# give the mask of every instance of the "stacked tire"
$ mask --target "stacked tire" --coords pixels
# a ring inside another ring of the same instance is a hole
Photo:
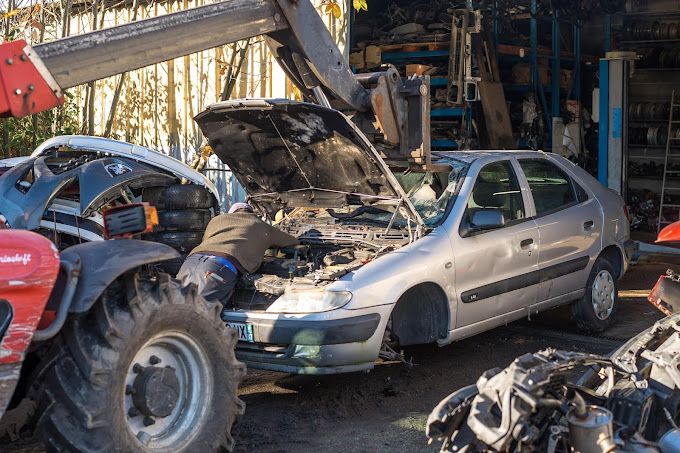
[[[164,271],[175,276],[184,261],[193,248],[200,244],[206,227],[218,208],[217,201],[211,192],[203,186],[188,184],[183,185],[179,184],[165,187],[152,187],[144,189],[142,200],[157,208],[159,223],[152,234],[145,235],[144,239],[166,244],[177,250],[180,254],[179,258],[165,261],[162,265]]]

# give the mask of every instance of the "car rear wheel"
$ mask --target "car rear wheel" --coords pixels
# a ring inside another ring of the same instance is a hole
[[[604,330],[612,323],[618,307],[618,283],[616,274],[610,262],[603,258],[598,258],[593,266],[589,276],[585,292],[582,298],[572,303],[571,308],[572,316],[580,330],[599,332]]]
[[[244,405],[237,395],[237,387],[245,373],[245,366],[234,358],[236,332],[226,327],[220,318],[221,306],[210,304],[198,296],[194,286],[183,288],[166,274],[147,273],[126,277],[124,282],[114,282],[90,311],[69,321],[62,332],[45,373],[37,411],[40,415],[37,428],[52,451],[95,451],[176,452],[182,451],[213,452],[233,449],[234,442],[230,432],[232,425],[243,413]]]

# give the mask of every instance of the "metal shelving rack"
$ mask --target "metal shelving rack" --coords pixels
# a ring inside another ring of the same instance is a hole
[[[626,191],[629,195],[634,190],[648,190],[656,194],[655,198],[659,203],[657,231],[661,228],[661,221],[664,211],[668,208],[679,208],[677,201],[680,188],[677,184],[680,179],[680,171],[674,169],[680,161],[680,144],[672,139],[663,144],[655,144],[628,143],[626,151],[628,161],[643,166],[653,162],[661,168],[661,174],[648,175],[644,174],[632,174],[629,169],[626,179]],[[630,83],[629,102],[645,102],[666,103],[676,96],[680,85],[677,76],[680,72],[680,68],[635,68]],[[633,51],[640,47],[661,46],[680,47],[680,38],[666,39],[634,39],[624,36],[624,29],[612,31],[612,16],[608,15],[605,23],[606,37],[605,44],[607,52],[611,50],[611,38],[613,33],[621,33],[620,45],[624,49]],[[680,22],[680,11],[649,11],[643,12],[620,13],[616,15],[617,23],[623,27],[630,22],[652,20]],[[628,129],[639,127],[655,127],[666,125],[668,137],[672,135],[674,128],[679,126],[673,118],[648,118],[642,117],[628,117]],[[670,203],[663,200],[670,195],[675,200]],[[671,187],[666,183],[673,181]],[[671,95],[675,89],[675,96]]]
[[[552,143],[552,118],[560,116],[560,105],[562,99],[574,99],[580,101],[581,95],[581,56],[580,33],[580,21],[578,20],[573,24],[574,40],[573,57],[562,56],[561,41],[561,24],[571,22],[560,19],[558,10],[551,16],[537,17],[537,0],[531,0],[530,15],[524,18],[515,18],[514,20],[528,20],[530,24],[530,37],[529,56],[516,56],[500,55],[497,13],[497,3],[493,12],[493,37],[495,49],[500,61],[515,62],[528,62],[531,67],[531,80],[529,85],[510,85],[505,87],[506,92],[534,92],[545,116],[546,125]],[[539,21],[547,21],[551,23],[552,33],[551,37],[552,51],[551,55],[539,54],[538,35]],[[573,66],[573,83],[570,90],[562,90],[560,80],[563,64]],[[545,87],[541,81],[539,60],[546,59],[550,62],[552,74],[550,86]],[[473,5],[475,0],[468,0],[468,6]],[[548,151],[552,146],[547,146]]]
[[[491,10],[484,10],[492,14],[493,42],[499,61],[511,63],[523,61],[531,65],[531,79],[529,85],[508,85],[504,87],[506,93],[534,92],[544,114],[549,137],[545,149],[550,151],[552,142],[552,117],[560,117],[560,107],[562,99],[574,99],[580,101],[581,93],[580,77],[581,79],[580,21],[574,22],[574,43],[573,56],[563,56],[561,46],[561,24],[572,22],[562,20],[557,12],[553,16],[537,17],[537,0],[531,0],[531,15],[525,19],[530,21],[530,43],[528,55],[522,57],[518,55],[502,55],[498,52],[499,48],[498,21],[496,17],[497,5]],[[428,51],[382,53],[382,60],[387,63],[398,63],[408,61],[449,58],[449,50],[430,50]],[[549,21],[552,27],[552,47],[550,56],[539,52],[538,37],[539,21]],[[465,116],[469,121],[472,116],[472,108],[455,108],[433,109],[430,114],[434,118],[461,118]],[[544,86],[541,82],[539,64],[540,59],[548,59],[552,72],[551,86]],[[560,85],[561,69],[565,66],[571,66],[574,72],[571,90],[563,90]],[[433,140],[432,147],[456,149],[457,145],[454,140]],[[467,0],[467,8],[471,11],[478,9],[474,0]],[[438,82],[446,84],[446,78],[441,78]]]

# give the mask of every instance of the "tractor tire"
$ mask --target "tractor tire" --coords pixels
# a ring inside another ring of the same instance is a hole
[[[600,332],[606,329],[612,322],[618,310],[618,283],[615,271],[610,262],[603,258],[598,258],[594,264],[588,279],[584,295],[578,300],[571,304],[571,313],[578,329],[589,332]]]
[[[174,231],[197,231],[204,232],[213,215],[209,209],[196,209],[194,210],[170,210],[158,211],[159,224],[154,230],[155,232]]]
[[[176,210],[199,209],[208,209],[212,207],[216,204],[216,200],[211,192],[203,186],[192,184],[178,184],[165,187],[153,187],[145,188],[142,194],[142,201],[149,202],[150,206],[154,206],[159,210]]]
[[[245,374],[245,366],[235,359],[236,332],[226,327],[220,318],[221,305],[208,303],[198,296],[193,285],[183,288],[166,274],[127,274],[110,285],[91,310],[68,320],[53,347],[54,354],[45,370],[38,408],[37,433],[43,437],[49,451],[87,452],[91,451],[150,452],[200,452],[233,451],[234,443],[230,430],[244,412],[244,403],[237,397],[237,387]]]

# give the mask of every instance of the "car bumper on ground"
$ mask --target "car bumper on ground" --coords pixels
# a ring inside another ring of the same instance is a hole
[[[377,358],[381,344],[387,315],[374,310],[370,312],[339,309],[331,312],[305,315],[285,315],[255,312],[224,311],[222,318],[226,324],[241,330],[236,348],[236,356],[249,367],[277,371],[304,374],[329,374],[359,371],[373,368],[373,363]]]

